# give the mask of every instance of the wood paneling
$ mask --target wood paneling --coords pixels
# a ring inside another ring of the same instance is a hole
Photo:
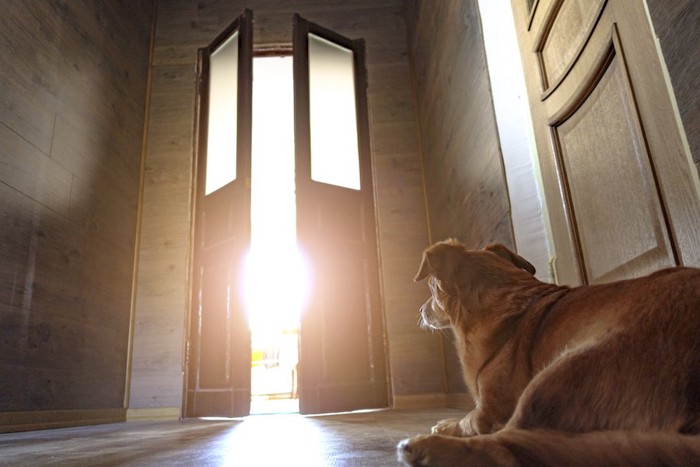
[[[134,250],[144,107],[146,93],[152,2],[34,1],[4,1],[0,18],[0,247],[0,403],[2,431],[123,420]]]
[[[700,209],[696,171],[690,162],[650,24],[644,1],[609,0],[603,3],[591,2],[585,6],[591,10],[583,17],[598,16],[592,29],[585,21],[577,23],[585,40],[557,85],[543,93],[542,82],[543,66],[537,48],[555,23],[561,20],[570,29],[570,18],[557,13],[558,0],[542,0],[532,13],[520,2],[512,1],[525,72],[532,117],[553,241],[557,282],[570,284],[602,282],[642,275],[669,265],[696,265],[700,259]],[[567,42],[566,38],[551,37],[546,40]],[[568,51],[569,43],[557,47]]]
[[[460,239],[473,248],[492,241],[500,241],[512,245],[512,235],[509,217],[509,207],[497,132],[490,92],[485,56],[476,1],[445,1],[425,2],[409,1],[406,6],[423,157],[423,165],[432,239],[436,241],[452,236]]]
[[[61,413],[61,424],[93,419],[120,419],[120,411],[107,417],[86,415],[121,406],[125,370],[129,302],[150,25],[151,1],[121,2],[5,0],[0,20],[0,216],[0,387],[2,394],[0,424],[11,425],[20,413],[25,426],[40,427],[45,414]],[[154,100],[151,110],[133,370],[132,407],[179,407],[182,396],[183,346],[189,240],[195,50],[208,42],[247,6],[255,10],[258,43],[290,43],[292,13],[296,12],[346,35],[366,38],[369,75],[369,95],[385,308],[393,388],[397,397],[443,391],[439,338],[417,329],[416,311],[426,294],[423,285],[410,283],[422,250],[428,243],[421,171],[402,4],[400,0],[294,0],[222,1],[160,0],[153,73]],[[425,162],[433,239],[454,235],[475,246],[494,239],[510,243],[510,228],[485,71],[475,1],[408,2],[407,8]],[[700,3],[690,0],[647,0],[695,162],[700,169],[699,40]]]
[[[297,12],[307,19],[350,38],[364,38],[366,45],[371,138],[387,339],[390,350],[389,361],[394,394],[402,395],[441,392],[443,388],[439,338],[418,328],[416,324],[418,309],[425,299],[425,290],[411,281],[428,241],[421,172],[407,49],[403,5],[402,0],[295,0],[219,1],[159,0],[153,64],[153,97],[149,131],[140,270],[137,303],[130,409],[180,406],[183,363],[184,323],[188,308],[186,293],[190,229],[190,195],[192,175],[192,138],[196,53],[198,48],[206,46],[247,7],[254,11],[254,40],[257,45],[291,44],[292,15]],[[422,357],[416,359],[416,348]]]
[[[476,0],[460,1],[445,0],[426,2],[412,0],[407,2],[407,19],[419,124],[426,195],[428,205],[432,242],[455,236],[473,249],[495,241],[513,246],[513,238],[507,189],[502,164],[477,4]],[[465,390],[452,342],[444,339],[447,392],[461,392]],[[422,284],[426,299],[428,295],[427,288]]]

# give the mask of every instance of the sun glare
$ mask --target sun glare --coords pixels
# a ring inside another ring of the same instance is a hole
[[[296,210],[294,168],[294,141],[292,57],[257,57],[254,62],[253,102],[252,191],[251,211],[252,232],[251,249],[246,261],[245,290],[249,321],[252,333],[257,336],[298,328],[300,315],[310,288],[308,268],[297,247],[296,240]]]
[[[246,271],[244,287],[250,327],[253,334],[260,336],[298,329],[300,315],[309,295],[310,276],[307,263],[294,244],[281,245],[273,243],[272,247],[263,245],[253,246],[246,260],[245,267]]]

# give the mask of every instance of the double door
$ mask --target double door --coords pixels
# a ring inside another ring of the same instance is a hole
[[[313,281],[311,297],[301,316],[298,388],[301,413],[317,413],[387,406],[387,381],[379,284],[379,273],[366,101],[363,41],[350,40],[296,16],[294,20],[295,159],[298,244],[309,260]],[[251,338],[242,297],[243,259],[250,246],[250,215],[253,29],[251,12],[247,10],[208,47],[199,51],[197,118],[197,172],[190,322],[188,332],[185,416],[241,416],[249,413],[251,392]],[[337,69],[346,71],[329,85],[321,75]],[[319,139],[326,132],[336,132],[335,145]],[[351,181],[336,178],[338,164]],[[270,293],[275,293],[275,285],[270,283]]]

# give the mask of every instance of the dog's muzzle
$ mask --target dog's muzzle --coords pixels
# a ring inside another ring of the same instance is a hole
[[[436,310],[435,300],[431,297],[420,307],[420,327],[436,330],[451,326],[448,319],[440,319],[441,316],[444,316],[444,312],[440,309]]]

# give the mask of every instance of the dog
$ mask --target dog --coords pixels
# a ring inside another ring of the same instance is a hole
[[[430,434],[401,441],[397,447],[398,461],[409,466],[700,466],[700,269],[681,267],[666,269],[641,278],[590,286],[570,287],[541,282],[534,277],[535,269],[529,262],[499,243],[472,252],[453,239],[426,248],[415,282],[427,278],[432,297],[421,308],[421,325],[433,329],[452,328],[466,384],[476,407],[463,418],[439,421]]]

